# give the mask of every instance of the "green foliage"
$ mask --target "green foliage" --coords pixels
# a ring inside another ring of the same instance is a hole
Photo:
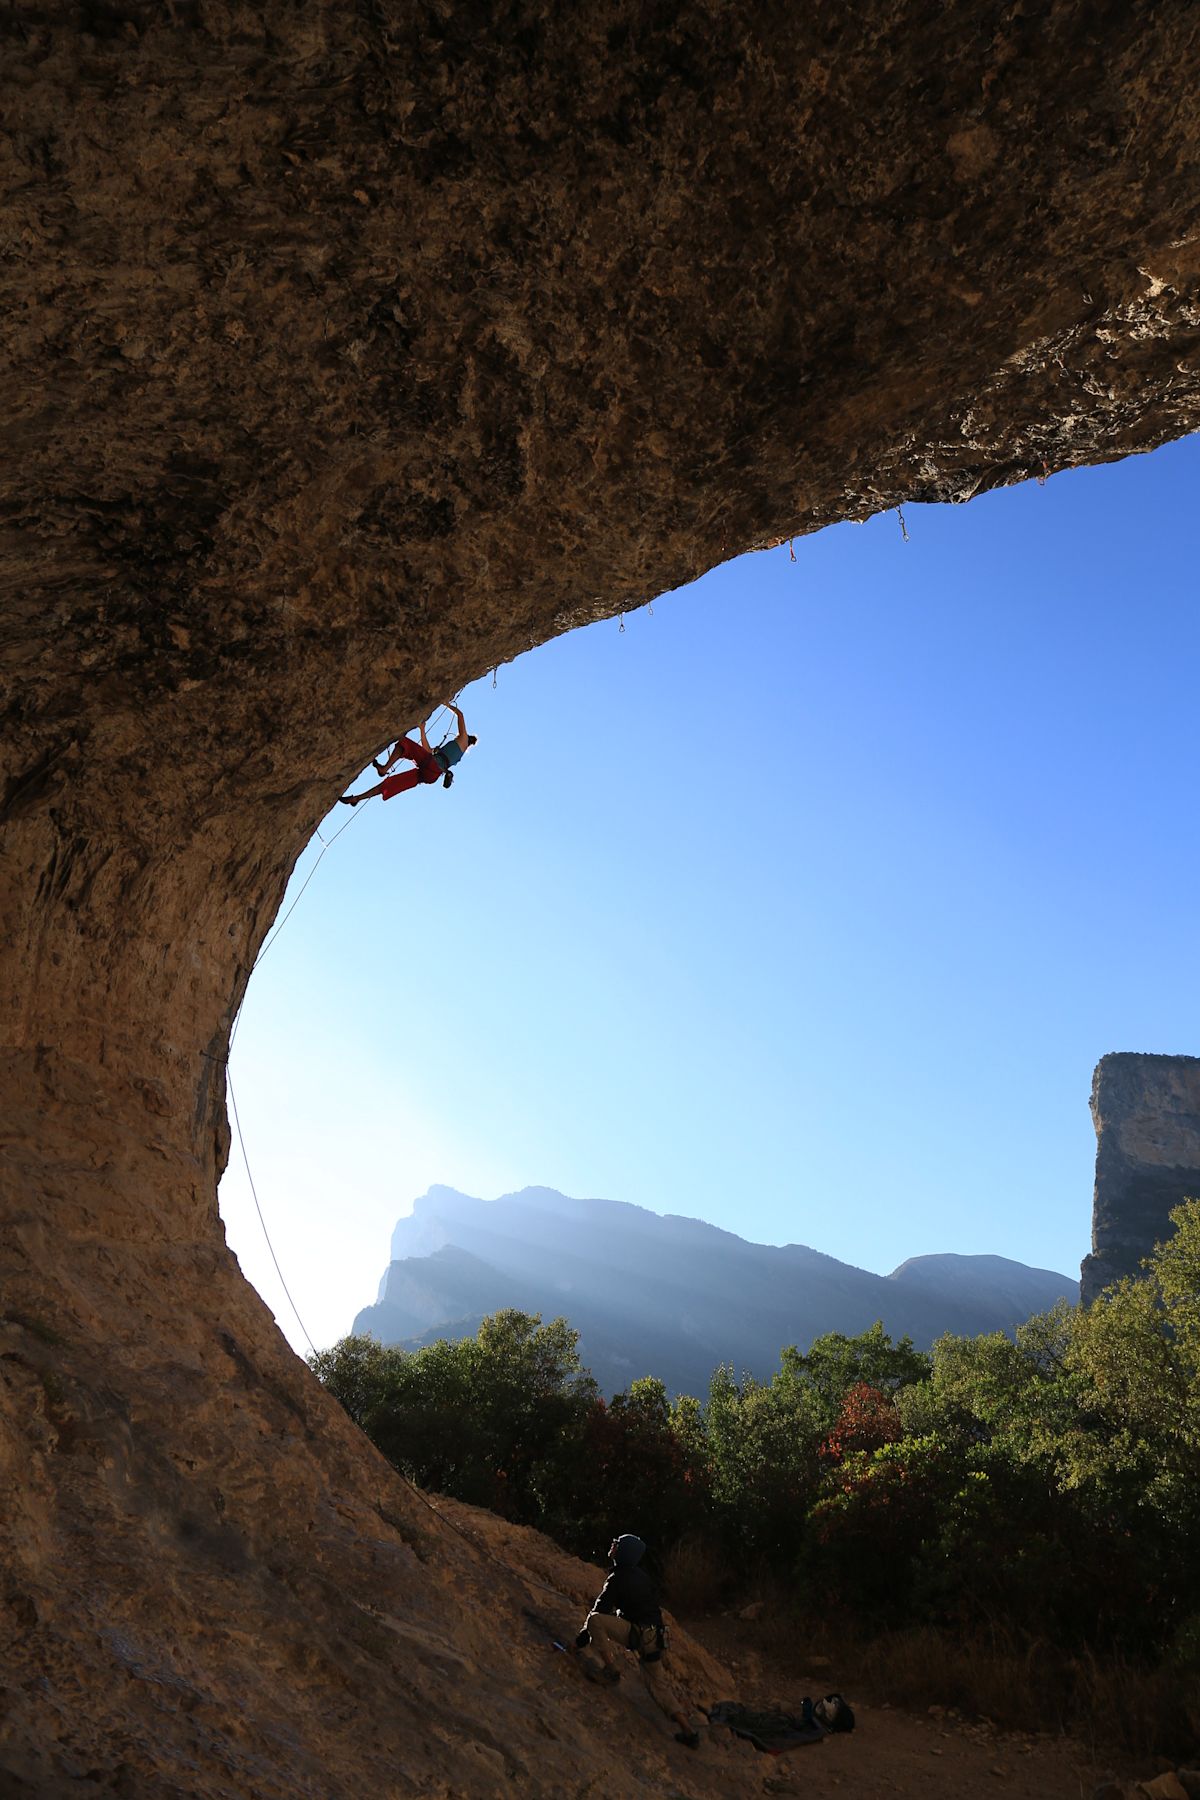
[[[677,1541],[685,1531],[703,1520],[708,1510],[708,1476],[701,1445],[675,1430],[675,1416],[662,1381],[643,1377],[609,1403],[597,1398],[589,1411],[573,1469],[569,1453],[564,1460],[561,1505],[565,1517],[556,1535],[571,1547],[601,1554],[610,1537],[624,1529],[634,1530],[658,1550]]]
[[[1106,1640],[1149,1651],[1168,1645],[1200,1607],[1200,1570],[1190,1549],[1200,1531],[1200,1203],[1190,1201],[1174,1212],[1175,1235],[1148,1260],[1145,1276],[1117,1283],[1084,1312],[1061,1305],[1021,1327],[1014,1342],[1000,1335],[972,1339],[944,1338],[934,1347],[929,1378],[900,1392],[897,1404],[907,1434],[935,1447],[942,1465],[962,1478],[957,1491],[943,1493],[922,1529],[919,1553],[908,1553],[892,1533],[909,1617],[1001,1617],[1061,1642]],[[870,1513],[872,1497],[866,1493],[842,1496],[843,1511]]]
[[[808,1530],[796,1568],[811,1601],[822,1609],[861,1614],[885,1625],[905,1617],[910,1609],[915,1559],[937,1528],[938,1517],[962,1473],[947,1460],[939,1440],[932,1438],[905,1438],[872,1451],[853,1451],[826,1471],[821,1492],[807,1517]]]
[[[1003,1440],[1014,1457],[1026,1461],[1048,1453],[1078,1423],[1077,1388],[1066,1375],[1066,1355],[1077,1314],[1063,1303],[1018,1329],[1015,1341],[999,1333],[973,1338],[942,1337],[934,1346],[927,1380],[898,1394],[898,1409],[908,1432],[935,1435],[949,1446],[961,1450],[973,1443]]]
[[[332,1349],[316,1353],[308,1358],[309,1365],[322,1383],[342,1405],[353,1421],[371,1433],[371,1414],[387,1388],[393,1372],[398,1371],[404,1360],[404,1352],[396,1348],[385,1347],[367,1335],[351,1335],[339,1341]]]
[[[719,1368],[712,1378],[704,1420],[715,1510],[724,1538],[736,1554],[785,1560],[795,1552],[802,1534],[805,1513],[814,1496],[819,1473],[816,1451],[826,1422],[820,1400],[786,1355],[780,1370],[768,1385],[747,1377],[739,1385],[728,1368]]]
[[[577,1438],[596,1396],[595,1383],[579,1362],[577,1335],[562,1318],[543,1325],[538,1317],[506,1309],[483,1322],[476,1337],[455,1342],[441,1340],[410,1354],[380,1347],[367,1338],[349,1338],[309,1363],[398,1469],[423,1486],[533,1522],[541,1519],[554,1485],[555,1468],[563,1443]]]
[[[1187,1671],[1200,1657],[1200,1240],[1200,1202],[1190,1201],[1173,1213],[1174,1234],[1137,1277],[1110,1288],[1085,1313],[1061,1304],[1009,1336],[943,1337],[927,1356],[875,1326],[855,1337],[828,1333],[803,1353],[788,1346],[770,1382],[717,1369],[705,1400],[669,1397],[661,1381],[646,1377],[606,1403],[580,1363],[577,1337],[566,1322],[505,1311],[484,1322],[474,1340],[436,1343],[411,1355],[354,1337],[311,1359],[317,1374],[392,1461],[417,1481],[547,1529],[569,1548],[600,1555],[614,1532],[637,1530],[661,1555],[682,1542],[693,1564],[792,1579],[809,1605],[874,1626],[1024,1634],[1063,1646],[1113,1643]]]
[[[1190,1201],[1171,1214],[1178,1227],[1176,1236],[1149,1260],[1145,1278],[1124,1280],[1106,1291],[1079,1320],[1066,1359],[1090,1410],[1103,1427],[1086,1446],[1087,1455],[1080,1458],[1082,1475],[1113,1476],[1127,1470],[1158,1493],[1158,1501],[1165,1504],[1182,1484],[1195,1488],[1200,1467],[1200,1202]]]
[[[879,1321],[855,1338],[832,1332],[814,1340],[807,1355],[801,1355],[793,1346],[782,1351],[782,1363],[785,1370],[791,1365],[797,1379],[802,1379],[821,1402],[831,1424],[849,1390],[860,1382],[889,1394],[927,1378],[931,1358],[915,1350],[908,1335],[894,1344]]]
[[[1200,1365],[1200,1201],[1191,1199],[1172,1211],[1171,1218],[1175,1229],[1170,1239],[1156,1250],[1151,1266],[1164,1309],[1177,1342],[1193,1368]]]

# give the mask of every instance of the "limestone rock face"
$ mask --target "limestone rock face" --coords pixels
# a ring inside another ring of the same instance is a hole
[[[295,857],[336,793],[388,736],[470,677],[576,622],[628,608],[748,547],[911,499],[963,499],[995,485],[1149,447],[1200,424],[1199,16],[1187,0],[1032,8],[879,0],[841,9],[602,0],[586,7],[273,0],[48,0],[4,15],[0,340],[6,447],[0,482],[4,725],[0,786],[0,1027],[5,1133],[0,1449],[0,1763],[12,1792],[318,1796],[508,1792],[665,1791],[658,1746],[632,1729],[622,1765],[527,1645],[520,1606],[377,1460],[292,1357],[224,1246],[214,1196],[227,1145],[224,1062],[231,1022]]]
[[[1140,1274],[1142,1260],[1173,1232],[1169,1212],[1186,1198],[1200,1196],[1200,1057],[1117,1053],[1103,1056],[1094,1073],[1091,1108],[1097,1136],[1097,1150],[1091,1253],[1081,1265],[1081,1298],[1086,1305],[1106,1285],[1124,1276]]]

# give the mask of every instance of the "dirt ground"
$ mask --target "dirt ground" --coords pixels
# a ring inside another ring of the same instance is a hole
[[[967,1796],[991,1796],[1003,1800],[1089,1800],[1103,1778],[1114,1773],[1114,1761],[1064,1737],[1006,1732],[937,1707],[922,1715],[862,1699],[855,1691],[853,1672],[825,1666],[806,1673],[784,1673],[755,1646],[753,1625],[734,1620],[686,1620],[686,1629],[732,1674],[738,1691],[727,1696],[754,1705],[780,1705],[792,1711],[805,1694],[815,1698],[829,1691],[843,1692],[855,1711],[856,1730],[770,1758],[747,1745],[743,1751],[748,1792],[860,1800],[899,1796],[920,1800],[963,1800]],[[723,1756],[723,1746],[715,1743],[697,1754]]]
[[[855,1709],[856,1729],[772,1758],[725,1728],[708,1727],[694,1753],[672,1742],[672,1729],[650,1700],[631,1656],[616,1689],[588,1686],[589,1705],[619,1742],[633,1710],[661,1745],[668,1777],[662,1800],[679,1793],[804,1795],[805,1800],[991,1800],[1090,1800],[1105,1777],[1152,1779],[1156,1769],[1134,1767],[1063,1736],[1006,1731],[935,1705],[924,1713],[903,1709],[861,1691],[854,1672],[812,1652],[809,1667],[789,1657],[785,1668],[760,1625],[734,1614],[702,1617],[679,1614],[671,1654],[672,1673],[683,1695],[706,1708],[720,1699],[795,1712],[802,1698],[840,1691]],[[553,1637],[568,1645],[605,1572],[565,1554],[541,1534],[439,1495],[436,1508],[494,1557],[521,1571],[538,1613],[545,1612],[545,1674],[549,1687],[584,1681],[584,1671],[572,1653],[554,1652]]]

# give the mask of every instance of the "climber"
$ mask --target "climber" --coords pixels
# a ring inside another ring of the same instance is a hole
[[[466,750],[477,742],[477,738],[467,732],[463,712],[454,703],[446,702],[445,707],[456,716],[458,733],[436,750],[431,750],[424,723],[419,726],[420,744],[405,736],[400,736],[385,761],[373,760],[373,767],[383,778],[377,785],[360,794],[341,796],[341,803],[353,806],[379,794],[385,801],[420,784],[441,781],[447,789],[454,780],[452,771]],[[389,774],[393,766],[400,758],[410,762],[415,766],[395,775]]]
[[[692,1749],[698,1748],[703,1717],[681,1698],[665,1668],[666,1636],[655,1583],[640,1565],[646,1544],[635,1535],[624,1534],[614,1539],[608,1554],[613,1566],[574,1644],[581,1653],[594,1646],[598,1660],[583,1658],[590,1679],[617,1684],[621,1674],[611,1655],[614,1645],[636,1653],[647,1690],[660,1709],[678,1728],[675,1740]]]

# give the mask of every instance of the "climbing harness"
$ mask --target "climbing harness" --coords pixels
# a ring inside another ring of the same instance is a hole
[[[631,1622],[628,1640],[628,1648],[637,1654],[641,1663],[653,1663],[661,1660],[669,1641],[668,1633],[666,1627],[661,1625],[640,1625]]]

